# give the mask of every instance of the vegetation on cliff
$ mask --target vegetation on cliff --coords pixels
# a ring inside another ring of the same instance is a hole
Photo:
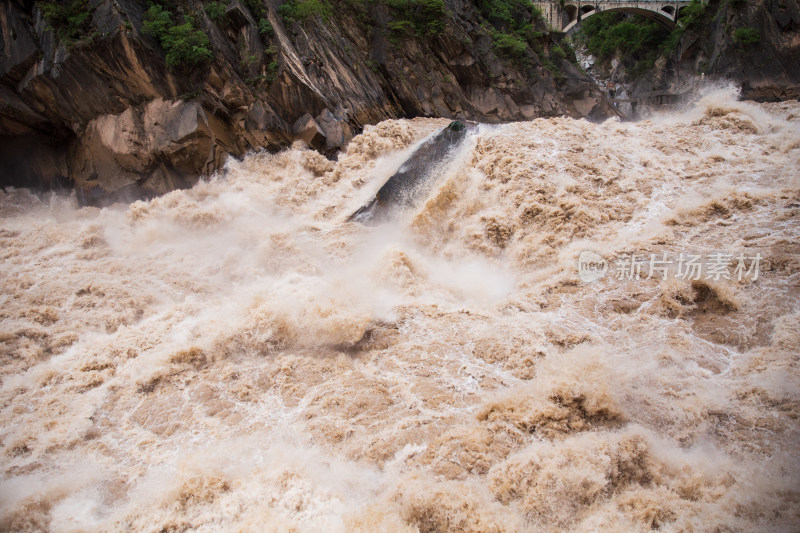
[[[293,24],[337,24],[351,12],[369,32],[382,27],[389,42],[396,46],[408,39],[424,39],[444,34],[450,23],[451,12],[444,0],[285,0],[277,6],[277,13],[289,30]],[[154,36],[163,50],[166,64],[170,69],[190,72],[213,61],[215,52],[206,27],[200,22],[204,14],[209,22],[223,29],[229,26],[228,10],[231,5],[230,0],[149,0],[143,19],[142,32]],[[485,32],[491,36],[495,53],[518,68],[527,69],[535,64],[534,56],[558,79],[563,77],[560,65],[565,59],[574,62],[574,54],[567,43],[547,47],[547,30],[541,11],[531,0],[477,0],[474,5],[478,21]],[[91,34],[91,11],[87,0],[51,0],[41,5],[45,16],[62,41],[69,45]],[[267,70],[249,78],[254,83],[275,80],[279,66],[272,41],[275,31],[269,20],[267,3],[263,0],[243,0],[243,4],[256,20],[258,30],[266,49],[263,55],[248,49],[242,52],[241,64],[247,67],[265,65]],[[381,7],[390,15],[385,23],[375,17]]]
[[[521,66],[527,66],[530,61],[530,50],[541,52],[541,45],[539,41],[542,37],[545,25],[541,10],[529,0],[478,0],[477,4],[480,12],[489,25],[495,48],[500,56],[513,60]]]
[[[166,54],[166,63],[170,68],[183,67],[191,68],[211,61],[213,56],[208,37],[204,32],[196,27],[194,18],[189,15],[182,15],[183,23],[176,23],[174,14],[160,4],[152,4],[146,12],[142,28],[143,32],[151,35],[158,39]]]
[[[584,43],[587,49],[602,65],[617,57],[622,57],[629,68],[629,72],[636,76],[644,74],[652,68],[657,58],[669,44],[670,32],[661,25],[638,15],[628,15],[617,12],[605,12],[593,16],[584,20],[578,39]]]
[[[304,20],[318,16],[327,21],[333,13],[333,7],[327,0],[287,0],[278,8],[278,12],[286,22],[290,22],[294,20]]]
[[[54,31],[59,41],[70,47],[80,41],[92,37],[91,18],[94,8],[90,6],[88,0],[70,0],[66,2],[49,1],[38,3],[49,30]]]
[[[15,177],[14,185],[52,186],[70,182],[90,204],[117,194],[127,197],[147,196],[190,185],[195,178],[220,168],[229,154],[239,156],[252,149],[281,149],[298,139],[331,156],[366,125],[397,117],[438,116],[493,122],[589,112],[572,102],[590,100],[594,86],[589,78],[569,65],[570,49],[557,45],[530,0],[80,0],[43,0],[39,5],[15,0],[0,4],[0,20],[8,21],[17,37],[13,54],[0,64],[0,83],[11,90],[7,105],[0,107],[0,155],[26,171]],[[125,130],[125,138],[106,133]],[[44,162],[31,168],[29,160]]]
[[[369,28],[380,26],[374,15],[374,7],[383,6],[388,9],[390,19],[386,25],[389,41],[396,45],[407,39],[416,39],[441,35],[446,31],[450,14],[448,7],[443,0],[339,0],[287,0],[279,6],[278,11],[285,23],[301,22],[318,17],[327,22],[340,9],[353,10],[359,19]],[[538,55],[553,72],[558,71],[557,63],[569,56],[559,47],[555,46],[555,55],[551,58],[542,43],[547,40],[545,36],[546,26],[540,9],[530,0],[478,0],[475,4],[482,27],[492,37],[493,47],[499,56],[522,68],[531,67],[533,55]]]
[[[638,73],[643,74],[652,65],[656,57],[663,53],[668,53],[675,49],[682,36],[687,30],[697,32],[709,26],[715,15],[715,10],[711,8],[707,1],[693,0],[690,4],[681,9],[678,24],[671,30],[640,15],[617,12],[603,12],[588,18],[582,23],[578,38],[584,42],[590,52],[603,62],[617,55],[622,54],[636,61]]]
[[[743,48],[746,48],[759,43],[761,40],[760,32],[756,29],[751,27],[744,27],[742,28],[737,28],[733,33],[733,41]]]
[[[744,0],[694,0],[688,5],[680,9],[677,25],[671,30],[638,15],[609,12],[597,14],[585,20],[577,37],[599,61],[601,65],[607,65],[613,57],[622,59],[628,76],[634,80],[641,78],[650,73],[659,58],[671,59],[675,63],[680,62],[688,49],[699,50],[701,56],[697,62],[697,74],[710,74],[720,70],[721,65],[712,65],[712,59],[729,63],[739,54],[748,54],[762,42],[762,32],[757,26],[754,16],[765,11],[767,6],[750,5]],[[784,2],[774,8],[789,9],[789,2]],[[786,17],[790,22],[786,29],[791,30],[791,13]]]
[[[392,8],[396,20],[389,24],[389,28],[393,33],[408,35],[411,29],[415,35],[422,36],[438,35],[444,31],[447,18],[447,11],[443,0],[387,0],[387,5]]]

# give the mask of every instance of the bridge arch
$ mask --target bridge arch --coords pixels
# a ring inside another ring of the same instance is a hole
[[[582,19],[603,12],[610,11],[637,14],[654,21],[669,29],[674,28],[676,21],[680,19],[684,9],[694,0],[533,0],[534,4],[540,9],[543,17],[550,27],[558,31],[573,32]]]
[[[577,20],[578,14],[578,9],[577,5],[572,4],[568,4],[564,6],[565,12],[568,22],[573,22],[571,21]]]
[[[598,13],[611,12],[619,12],[639,15],[658,23],[670,30],[675,27],[675,7],[671,5],[654,6],[645,8],[639,6],[644,2],[619,2],[619,6],[613,4],[609,5],[601,5],[605,2],[598,2],[594,4],[586,4],[580,5],[572,3],[565,3],[564,8],[566,23],[561,30],[567,33],[572,32],[581,21]]]

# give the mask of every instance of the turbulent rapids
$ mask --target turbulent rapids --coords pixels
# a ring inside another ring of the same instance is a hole
[[[364,223],[384,222],[405,210],[415,206],[428,195],[440,176],[447,173],[450,162],[466,139],[469,130],[475,130],[475,124],[468,125],[455,120],[446,127],[436,131],[418,147],[402,165],[398,171],[379,189],[374,198],[355,212],[350,219]]]
[[[795,531],[800,520],[800,223],[800,103],[760,104],[739,101],[723,89],[682,111],[631,124],[558,118],[476,128],[458,145],[424,196],[386,223],[366,225],[349,220],[447,119],[391,120],[365,129],[334,162],[299,146],[277,154],[260,153],[229,163],[226,174],[152,200],[100,209],[75,207],[74,201],[16,190],[0,193],[1,284],[0,529],[7,531],[581,531]],[[680,276],[625,269],[626,258],[710,256],[730,254],[728,276]],[[608,268],[594,281],[579,275],[579,256],[588,251]]]

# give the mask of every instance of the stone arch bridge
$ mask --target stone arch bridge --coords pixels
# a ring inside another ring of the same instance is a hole
[[[613,11],[637,14],[643,16],[659,23],[670,29],[674,27],[680,15],[680,10],[689,4],[691,0],[675,0],[671,1],[661,0],[601,0],[593,1],[571,0],[549,0],[541,1],[534,0],[534,4],[541,9],[545,19],[553,29],[569,33],[580,21],[597,13],[609,11]]]

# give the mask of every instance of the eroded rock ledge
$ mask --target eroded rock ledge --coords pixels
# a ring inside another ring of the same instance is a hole
[[[263,11],[274,31],[265,39],[252,12],[239,0],[229,2],[225,18],[211,21],[199,0],[182,2],[193,11],[196,23],[209,37],[214,59],[202,68],[189,71],[167,68],[159,42],[141,30],[146,4],[143,0],[90,0],[92,36],[68,46],[58,41],[43,19],[40,8],[30,0],[10,0],[0,5],[0,99],[0,184],[41,188],[74,187],[83,201],[94,204],[118,198],[148,196],[193,184],[197,177],[218,170],[229,155],[240,156],[251,149],[279,149],[299,138],[324,153],[333,154],[366,124],[393,117],[436,116],[492,122],[588,112],[598,96],[591,81],[567,61],[560,63],[558,83],[532,51],[522,64],[499,58],[472,2],[447,0],[447,24],[442,34],[418,39],[389,39],[387,6],[374,3],[367,23],[342,2],[331,21],[314,18],[286,23],[276,12],[280,2],[268,0]],[[543,27],[542,45],[546,51],[551,42]]]

